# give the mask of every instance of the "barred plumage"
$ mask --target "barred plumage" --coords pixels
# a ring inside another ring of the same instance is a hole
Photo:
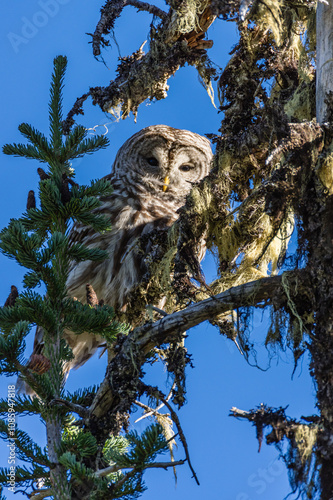
[[[160,228],[168,227],[178,219],[177,210],[184,204],[186,195],[190,192],[192,185],[208,175],[212,158],[211,148],[208,139],[189,131],[176,129],[163,125],[149,126],[140,131],[127,140],[117,153],[112,173],[105,177],[111,180],[114,190],[110,196],[102,198],[103,204],[98,210],[111,218],[112,230],[104,234],[96,233],[89,228],[78,224],[72,231],[72,241],[80,241],[91,247],[99,247],[108,251],[109,258],[102,262],[84,261],[73,265],[68,280],[68,294],[81,301],[86,302],[86,284],[90,283],[99,297],[107,304],[119,309],[125,306],[128,295],[140,281],[142,274],[137,254],[132,249],[138,237]],[[66,369],[75,368],[85,363],[92,355],[103,340],[91,334],[77,336],[68,332],[67,341],[72,348],[75,358]],[[37,345],[42,340],[38,338]]]

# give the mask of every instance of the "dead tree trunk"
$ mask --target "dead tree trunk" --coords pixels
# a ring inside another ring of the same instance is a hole
[[[333,199],[332,190],[315,175],[307,193],[308,204],[306,216],[309,246],[309,264],[313,285],[315,320],[315,335],[311,342],[310,349],[312,358],[310,368],[316,380],[318,406],[321,418],[321,430],[318,435],[316,455],[321,465],[320,472],[321,500],[331,500],[333,496],[333,451],[332,447],[333,433],[333,288]],[[327,100],[329,93],[333,91],[333,1],[329,5],[319,2],[317,9],[317,60],[316,93],[316,111],[317,121],[321,124],[327,121],[329,104]],[[326,170],[331,169],[330,154],[331,139],[327,138],[322,156],[317,167],[318,172],[324,165]]]
[[[316,115],[318,123],[322,123],[325,119],[326,110],[325,99],[328,92],[333,91],[333,2],[331,1],[327,4],[319,0],[317,8],[316,37],[317,35],[317,61],[316,84]]]

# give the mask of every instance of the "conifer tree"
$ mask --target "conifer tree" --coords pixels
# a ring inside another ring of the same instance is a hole
[[[0,250],[27,270],[23,280],[24,292],[18,293],[14,285],[5,306],[0,309],[0,370],[3,375],[20,375],[37,394],[34,398],[23,396],[15,398],[15,387],[11,387],[10,400],[0,400],[0,410],[5,419],[0,421],[1,437],[15,447],[16,456],[23,464],[15,468],[15,488],[25,488],[30,498],[83,499],[135,498],[145,489],[142,479],[143,471],[152,465],[156,456],[169,448],[160,424],[150,425],[140,437],[134,430],[122,436],[112,434],[94,435],[84,421],[96,387],[83,388],[72,394],[65,391],[64,363],[74,357],[64,338],[64,330],[69,329],[79,335],[84,331],[101,334],[109,344],[128,331],[128,326],[115,321],[113,309],[105,305],[83,304],[67,296],[66,282],[71,261],[102,260],[107,256],[105,251],[70,242],[69,233],[73,222],[81,222],[99,231],[110,231],[108,217],[93,212],[100,204],[99,197],[113,192],[108,180],[93,181],[89,186],[79,186],[74,180],[74,173],[70,161],[106,147],[109,140],[104,136],[87,137],[87,129],[78,125],[64,138],[62,127],[62,91],[67,59],[59,55],[54,61],[49,110],[50,131],[49,138],[25,122],[19,126],[20,133],[28,140],[27,144],[8,144],[3,147],[4,154],[40,161],[44,167],[38,169],[40,177],[39,188],[40,207],[36,206],[33,192],[29,193],[27,212],[18,219],[12,219],[7,227],[1,231]],[[46,425],[47,446],[44,450],[26,433],[18,428],[10,408],[21,415],[38,415]],[[28,364],[24,359],[25,339],[34,324],[44,329],[44,353],[33,355]],[[8,479],[13,472],[3,467],[0,471],[1,484],[8,487]],[[46,290],[44,294],[38,293],[35,288],[42,284]]]

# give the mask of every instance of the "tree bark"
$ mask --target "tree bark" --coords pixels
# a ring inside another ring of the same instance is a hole
[[[62,425],[60,420],[56,417],[46,420],[47,440],[48,453],[50,461],[53,465],[50,470],[50,475],[52,486],[53,495],[55,500],[70,500],[71,496],[65,468],[58,463],[58,449],[61,443]]]
[[[332,196],[328,196],[319,184],[315,183],[309,196],[313,198],[312,206],[309,210],[310,215],[309,220],[309,266],[313,284],[315,299],[314,311],[316,320],[315,339],[311,342],[310,349],[312,358],[310,367],[316,379],[318,408],[320,412],[322,428],[318,437],[316,454],[321,464],[320,472],[321,500],[329,500],[333,499],[333,454],[332,450],[333,428],[333,313],[332,305],[333,297],[333,230],[332,217],[333,207]],[[333,100],[329,98],[330,106],[327,101],[330,92],[333,92],[333,2],[329,0],[328,4],[318,1],[317,10],[316,28],[317,44],[316,100],[316,116],[320,125],[328,119],[328,112]],[[330,150],[325,152],[330,155]]]
[[[329,91],[333,91],[333,2],[330,0],[328,4],[324,3],[323,1],[319,1],[317,7],[316,31],[317,37],[317,61],[316,84],[316,115],[318,123],[322,123],[325,121],[326,109],[325,99]]]
[[[311,357],[310,369],[316,380],[317,395],[317,406],[320,413],[321,427],[316,446],[317,459],[321,465],[320,472],[321,500],[331,500],[333,496],[333,452],[332,448],[333,434],[333,310],[332,306],[333,300],[333,223],[332,219],[333,207],[333,200],[331,195],[327,200],[325,196],[320,197],[320,190],[317,190],[317,199],[309,202],[312,206],[311,212],[315,203],[317,209],[313,212],[313,217],[309,218],[309,225],[313,229],[317,224],[317,230],[312,232],[312,241],[310,241],[309,266],[314,293],[315,335],[309,346]]]

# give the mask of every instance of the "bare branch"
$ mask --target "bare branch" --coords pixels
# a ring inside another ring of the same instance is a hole
[[[282,275],[260,279],[234,287],[226,291],[171,314],[152,324],[148,323],[135,329],[132,334],[136,341],[146,354],[152,347],[170,341],[175,335],[187,330],[215,316],[229,311],[237,307],[254,306],[258,303],[271,300],[272,295],[281,285]],[[288,273],[290,278],[292,273]]]
[[[99,56],[101,52],[100,46],[101,47],[109,44],[103,38],[103,34],[108,34],[113,28],[115,20],[119,17],[122,11],[126,4],[126,0],[120,0],[116,1],[112,0],[107,0],[107,1],[101,10],[101,16],[94,33],[92,36],[93,53],[95,57]]]
[[[250,421],[253,420],[253,416],[251,412],[243,410],[241,410],[235,407],[230,408],[230,412],[229,416],[233,416],[237,418],[244,418],[250,420]]]
[[[189,454],[187,442],[183,431],[179,420],[178,416],[170,404],[164,396],[160,391],[158,391],[158,395],[159,399],[163,402],[170,412],[172,420],[175,424],[177,428],[179,436],[180,439],[183,445],[187,461],[190,469],[197,484],[200,485],[198,478],[192,466]]]
[[[148,406],[139,401],[135,401],[135,404],[140,407],[144,409],[147,412],[137,419],[136,419],[134,423],[136,423],[143,419],[144,419],[152,415],[159,415],[158,411],[166,405],[162,403],[155,408],[151,408]],[[169,401],[171,397],[176,384],[175,382],[174,382],[170,391],[167,397],[166,396],[166,401]]]
[[[48,404],[53,405],[54,405],[58,404],[64,406],[70,410],[71,411],[79,415],[83,419],[87,418],[89,414],[89,410],[80,405],[72,403],[72,402],[65,400],[61,398],[57,398],[53,400]]]
[[[154,311],[159,313],[160,315],[164,317],[168,315],[168,313],[167,313],[161,309],[155,306],[151,306],[149,305],[145,307],[148,309],[149,309],[149,308]]]
[[[151,468],[161,468],[165,469],[179,465],[183,465],[186,461],[187,460],[178,460],[180,461],[168,462],[156,462],[148,464],[143,465],[140,469],[141,470]],[[114,465],[104,469],[98,470],[95,474],[96,477],[103,477],[109,474],[116,472],[120,470],[129,469],[131,469],[131,473],[136,471],[136,467],[130,467],[118,466]]]
[[[306,429],[316,431],[318,427],[318,421],[314,424],[313,415],[310,419],[310,423],[305,424],[287,416],[285,413],[286,408],[281,407],[277,408],[269,407],[262,403],[258,407],[249,411],[241,410],[235,407],[231,408],[229,416],[245,419],[253,423],[256,428],[256,432],[260,451],[264,435],[264,431],[268,426],[272,429],[266,436],[266,443],[276,445],[286,437],[289,441],[290,445],[297,448],[297,431]]]
[[[47,497],[52,495],[52,490],[50,489],[47,489],[43,490],[34,490],[29,496],[30,499],[33,500],[41,500]]]
[[[161,9],[154,5],[152,5],[146,2],[143,2],[139,0],[127,0],[125,4],[138,8],[139,11],[146,11],[162,19],[163,20],[165,20],[167,16],[167,13]]]

